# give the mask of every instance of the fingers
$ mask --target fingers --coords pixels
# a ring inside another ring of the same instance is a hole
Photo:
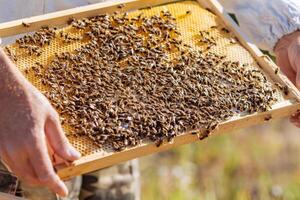
[[[294,124],[296,127],[300,128],[300,113],[298,112],[294,114],[290,117],[290,122]]]
[[[38,129],[33,130],[32,134],[28,134],[28,138],[27,136],[25,142],[24,139],[16,139],[11,142],[6,142],[4,146],[4,151],[1,147],[1,155],[6,163],[13,172],[22,180],[31,185],[38,185],[47,187],[53,191],[61,196],[65,196],[68,194],[68,190],[64,184],[56,174],[54,170],[50,159],[48,154],[45,137],[44,130],[40,128],[36,128]]]
[[[17,176],[23,181],[30,185],[36,185],[40,184],[40,183],[37,178],[30,163],[28,157],[27,159],[27,154],[21,154],[11,149],[10,148],[12,146],[11,144],[9,148],[6,147],[4,147],[2,157],[5,164],[7,164],[11,171],[13,171],[16,176]]]
[[[299,70],[297,71],[297,74],[296,74],[296,81],[295,82],[297,83],[295,84],[298,90],[300,90],[300,68],[299,68]],[[300,67],[300,66],[299,66]]]
[[[48,141],[55,153],[63,159],[67,160],[68,161],[73,161],[81,157],[80,153],[75,149],[75,148],[70,145],[63,131],[58,118],[57,116],[50,116],[46,121],[45,127],[45,131]]]
[[[290,119],[290,122],[298,128],[300,128],[300,120],[298,119],[296,120]]]
[[[67,196],[68,192],[68,191],[65,185],[56,174],[54,171],[52,164],[47,151],[45,138],[40,138],[35,142],[31,142],[30,146],[28,149],[30,157],[30,162],[38,179],[41,184],[49,188],[61,196]]]
[[[11,160],[7,161],[7,165],[10,166],[10,167],[13,172],[17,177],[28,185],[31,186],[37,186],[41,184],[38,178],[33,170],[32,166],[28,158],[22,162],[18,162],[17,164]]]

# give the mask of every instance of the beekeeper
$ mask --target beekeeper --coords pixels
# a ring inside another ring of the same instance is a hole
[[[1,49],[0,51],[0,105],[1,109],[0,116],[0,157],[9,167],[13,172],[25,182],[42,186],[48,187],[54,192],[62,196],[66,196],[68,191],[65,185],[54,172],[50,159],[47,153],[46,142],[46,138],[56,154],[66,160],[72,161],[78,159],[80,155],[68,142],[64,135],[56,112],[42,94],[26,80],[4,53]],[[298,30],[300,27],[300,0],[220,0],[220,3],[230,12],[236,14],[242,30],[262,49],[267,50],[276,55],[278,64],[290,80],[300,89],[300,33]],[[98,2],[101,0],[0,0],[0,22],[3,22],[26,17],[74,7]],[[290,119],[296,126],[300,127],[300,121],[299,116],[294,116]],[[134,199],[139,197],[130,196]],[[47,199],[45,195],[43,199]]]

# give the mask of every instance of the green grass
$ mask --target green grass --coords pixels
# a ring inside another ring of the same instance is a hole
[[[233,200],[261,199],[265,200],[278,199],[300,199],[300,131],[285,121],[278,121],[262,126],[258,126],[238,131],[228,134],[213,136],[204,141],[182,146],[169,151],[142,158],[141,160],[142,188],[142,200],[166,200],[170,199],[179,200],[212,200],[216,199]]]

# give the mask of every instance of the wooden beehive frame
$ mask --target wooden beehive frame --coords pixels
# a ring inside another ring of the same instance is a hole
[[[242,128],[257,124],[264,122],[265,117],[272,115],[272,119],[288,116],[294,113],[300,106],[299,102],[300,98],[300,94],[296,87],[281,73],[275,74],[274,72],[277,67],[270,58],[266,56],[253,44],[247,38],[232,19],[224,10],[222,6],[215,0],[197,0],[202,7],[208,8],[221,19],[228,29],[237,37],[239,41],[250,53],[264,71],[267,74],[275,81],[288,86],[290,93],[287,100],[282,102],[269,111],[261,113],[235,118],[220,124],[218,129],[213,132],[215,133],[229,131],[238,128]],[[123,11],[128,11],[151,6],[155,6],[167,3],[175,2],[178,0],[120,0],[122,1],[109,2],[96,4],[43,15],[0,24],[0,37],[6,37],[23,33],[34,31],[45,25],[50,26],[63,26],[71,17],[80,18],[92,16],[103,13],[111,13],[115,11],[118,5],[125,4]],[[81,174],[89,172],[116,164],[125,161],[145,155],[163,151],[180,145],[198,141],[198,136],[187,133],[176,137],[173,143],[166,143],[158,148],[153,143],[145,144],[119,152],[107,154],[104,158],[102,154],[98,153],[85,156],[68,166],[64,165],[56,166],[57,172],[61,178],[66,179]],[[21,24],[24,22],[30,24],[30,27],[25,27]]]

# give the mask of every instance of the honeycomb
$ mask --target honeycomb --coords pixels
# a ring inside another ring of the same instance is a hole
[[[232,33],[222,30],[225,26],[220,19],[215,15],[202,7],[195,1],[182,1],[180,2],[167,4],[160,6],[154,7],[150,9],[146,9],[130,12],[128,17],[133,17],[138,16],[141,12],[146,16],[150,16],[158,14],[163,10],[168,11],[176,18],[177,27],[181,34],[181,38],[185,44],[189,44],[193,48],[205,51],[205,45],[200,45],[198,36],[200,31],[206,30],[216,39],[217,45],[212,47],[209,51],[222,55],[226,55],[228,60],[234,61],[238,61],[242,64],[248,64],[260,70],[260,68],[252,56],[237,40]],[[36,61],[40,63],[44,66],[46,66],[52,61],[56,54],[60,54],[64,52],[72,52],[76,49],[87,43],[89,41],[81,41],[73,42],[69,44],[63,43],[61,37],[56,37],[49,46],[43,47],[43,53],[39,56],[29,56],[24,49],[20,49],[17,44],[12,44],[7,47],[18,57],[16,64],[30,82],[42,92],[48,91],[51,89],[44,86],[30,69],[28,74],[24,72],[35,66]],[[75,136],[70,134],[73,128],[67,125],[62,125],[69,140],[74,147],[80,151],[83,156],[99,153],[104,156],[112,153],[112,148],[108,146],[101,148],[94,144],[91,140],[84,136]],[[84,34],[84,31],[80,31],[69,26],[57,30],[57,33],[63,32],[71,34],[73,36],[80,36]],[[282,102],[284,99],[282,94],[278,92],[276,95],[279,102]],[[186,14],[188,10],[191,14]],[[270,82],[272,80],[268,78]]]

